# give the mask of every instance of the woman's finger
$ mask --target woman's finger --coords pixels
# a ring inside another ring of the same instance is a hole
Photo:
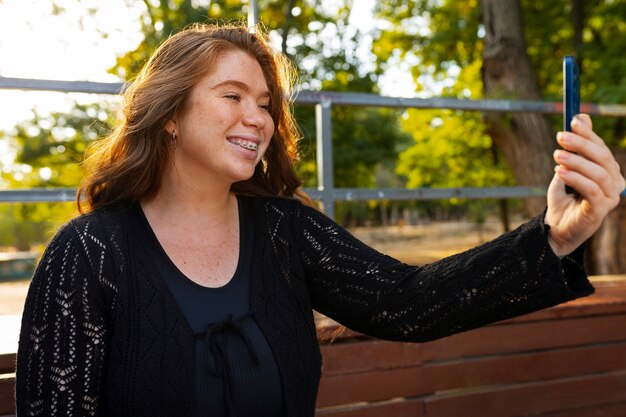
[[[563,166],[558,166],[556,170],[557,174],[563,182],[573,188],[588,201],[591,203],[591,207],[598,209],[599,207],[607,198],[604,192],[599,185],[599,184],[575,171],[570,170]]]
[[[571,152],[573,152],[602,166],[606,169],[612,171],[618,168],[617,164],[612,153],[600,138],[600,143],[593,141],[572,132],[559,132],[557,135],[557,141],[563,148]]]
[[[589,179],[597,184],[603,192],[606,197],[610,198],[614,195],[616,188],[616,182],[613,173],[609,171],[602,166],[590,160],[579,155],[574,154],[567,151],[557,150],[554,155],[554,158],[557,163],[565,167],[567,170],[576,172],[584,177]]]
[[[571,126],[572,132],[578,135],[582,136],[591,141],[597,144],[602,144],[606,146],[602,138],[596,134],[593,130],[592,124],[591,120],[589,116],[584,114],[580,114],[572,119]]]

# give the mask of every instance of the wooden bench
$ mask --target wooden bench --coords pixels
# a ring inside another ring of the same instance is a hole
[[[317,415],[331,417],[455,417],[460,416],[503,417],[526,416],[557,417],[626,417],[626,277],[593,277],[596,295],[472,331],[423,344],[392,343],[373,339],[348,330],[336,336],[338,325],[327,318],[318,318],[318,332],[323,354],[323,372],[317,403]],[[14,414],[14,354],[0,355],[0,416]]]
[[[323,344],[323,374],[318,397],[318,416],[337,417],[418,417],[479,416],[483,417],[532,416],[553,417],[626,416],[626,277],[595,277],[596,295],[479,329],[423,344],[394,343],[376,340],[348,331],[337,337],[333,343]],[[319,319],[321,341],[332,337],[338,326],[328,319]]]
[[[14,395],[15,369],[15,354],[11,353],[12,354],[0,354],[0,416],[11,415],[15,413]]]

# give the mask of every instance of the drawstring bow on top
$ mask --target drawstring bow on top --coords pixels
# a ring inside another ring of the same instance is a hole
[[[194,333],[195,336],[204,340],[206,347],[207,360],[206,365],[208,372],[213,376],[222,378],[227,415],[230,417],[235,417],[235,406],[233,388],[233,381],[232,368],[227,351],[227,338],[223,336],[228,333],[239,336],[244,343],[254,365],[259,365],[260,361],[258,355],[250,338],[243,328],[241,324],[244,318],[251,316],[251,312],[234,321],[232,313],[223,321],[208,325],[205,331]]]

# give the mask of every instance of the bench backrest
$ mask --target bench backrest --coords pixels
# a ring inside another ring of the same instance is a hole
[[[15,413],[14,394],[14,388],[15,376],[14,372],[15,368],[15,356],[14,352],[9,354],[0,354],[0,416],[10,415]]]
[[[323,346],[323,376],[318,397],[318,415],[337,417],[378,417],[425,416],[432,417],[463,416],[500,417],[527,416],[626,416],[626,278],[614,278],[595,282],[596,294],[590,297],[479,329],[423,344],[405,344],[374,340],[348,331],[332,343]],[[327,322],[324,328],[327,335],[336,330]]]
[[[459,416],[510,417],[531,415],[537,417],[586,417],[592,415],[615,417],[626,415],[626,277],[604,277],[594,282],[596,293],[592,296],[556,307],[468,332],[423,344],[394,343],[372,339],[348,330],[336,337],[337,324],[323,317],[318,318],[318,332],[322,344],[323,370],[315,415],[333,417],[453,417]],[[14,376],[15,354],[0,355],[0,416],[14,415]],[[325,342],[332,337],[336,339],[331,343]]]

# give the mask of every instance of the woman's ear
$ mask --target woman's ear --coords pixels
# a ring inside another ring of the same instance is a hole
[[[165,130],[171,135],[175,132],[176,132],[177,127],[177,123],[175,119],[171,119],[165,123]]]

